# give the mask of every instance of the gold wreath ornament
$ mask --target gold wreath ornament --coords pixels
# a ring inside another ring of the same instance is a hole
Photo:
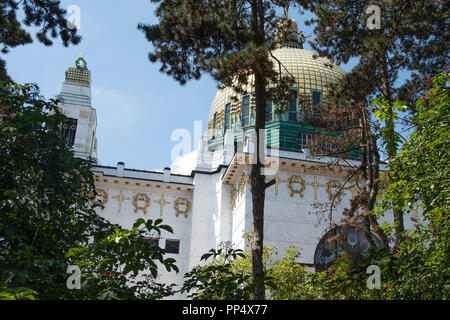
[[[291,176],[288,180],[288,188],[290,192],[290,196],[292,197],[295,195],[293,194],[298,194],[300,198],[303,198],[303,193],[306,187],[305,188],[305,183],[303,179],[299,176]],[[298,189],[294,189],[294,185],[299,185],[299,187]]]
[[[144,194],[138,193],[140,194],[136,194],[133,199],[133,205],[135,209],[134,212],[136,213],[140,210],[141,210],[145,213],[143,214],[147,214],[147,209],[149,208],[150,204],[150,198],[145,194]],[[145,203],[143,207],[140,207],[139,205],[139,201],[144,201]]]
[[[330,180],[326,185],[326,192],[327,192],[329,196],[329,200],[332,201],[333,197],[334,197],[340,202],[342,198],[343,192],[342,186],[340,182],[336,180]],[[340,190],[336,193],[333,193],[332,189],[336,189]]]
[[[190,210],[191,204],[189,200],[185,198],[179,198],[175,200],[174,204],[174,208],[176,212],[176,215],[177,217],[182,214],[183,216],[184,214],[186,219]],[[182,210],[181,211],[180,206],[183,206],[184,204],[184,210]]]
[[[95,197],[92,201],[92,204],[98,203],[101,207],[101,210],[103,210],[105,209],[105,205],[108,201],[108,194],[105,190],[99,189],[97,189],[95,193],[96,193],[96,198]],[[99,199],[97,199],[97,196],[101,196],[101,200]]]

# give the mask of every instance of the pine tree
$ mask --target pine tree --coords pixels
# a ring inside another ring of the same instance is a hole
[[[1,51],[4,55],[9,52],[10,48],[31,43],[33,41],[31,36],[24,28],[24,26],[32,26],[41,27],[36,35],[39,42],[43,43],[44,45],[49,46],[53,44],[51,38],[56,38],[60,37],[65,47],[71,44],[78,44],[81,39],[74,27],[69,24],[65,17],[67,11],[61,7],[59,1],[51,0],[27,0],[18,2],[14,0],[6,0],[0,2],[0,39]],[[4,80],[9,81],[10,79],[7,73],[4,60],[0,59],[0,80]],[[21,8],[25,16],[23,23],[19,22],[16,15]]]
[[[155,13],[160,22],[156,25],[139,24],[138,28],[144,32],[148,40],[152,42],[155,50],[149,54],[150,61],[162,63],[161,71],[169,75],[182,84],[192,79],[199,79],[202,73],[208,73],[223,86],[231,86],[236,92],[241,93],[252,83],[256,117],[255,124],[256,139],[254,152],[257,159],[251,170],[253,214],[253,228],[252,251],[253,278],[255,286],[253,299],[265,299],[264,281],[264,271],[262,262],[265,190],[272,182],[266,183],[261,171],[264,166],[260,158],[260,130],[265,128],[265,99],[272,99],[275,104],[283,105],[282,101],[287,100],[288,89],[293,82],[292,77],[278,73],[270,53],[277,45],[276,27],[281,17],[276,13],[276,9],[288,8],[289,4],[302,6],[304,1],[273,0],[269,1],[257,0],[232,0],[228,1],[208,0],[151,0],[159,5]],[[275,84],[275,88],[268,90],[268,83]]]
[[[437,75],[449,59],[449,5],[447,1],[429,0],[410,1],[402,0],[350,0],[336,1],[320,0],[312,3],[310,8],[316,16],[307,23],[315,24],[314,32],[317,37],[312,44],[313,48],[339,63],[346,63],[353,58],[358,59],[357,65],[341,84],[341,97],[345,95],[366,108],[373,98],[382,98],[378,111],[384,113],[384,127],[379,128],[388,159],[393,159],[397,153],[401,139],[397,127],[402,124],[395,121],[395,111],[393,107],[395,100],[402,100],[409,104],[409,111],[415,111],[415,99],[421,95],[426,87],[424,81],[427,75]],[[399,210],[394,210],[394,218],[396,222],[396,233],[398,242],[404,229],[403,220],[403,213]],[[397,84],[400,73],[405,71],[416,72],[403,83]],[[378,6],[380,15],[373,11],[374,6]],[[374,141],[373,148],[378,149]],[[381,25],[376,24],[378,18]]]

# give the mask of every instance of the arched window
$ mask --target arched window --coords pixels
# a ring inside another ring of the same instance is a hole
[[[341,256],[344,251],[348,253],[352,258],[357,259],[363,255],[366,254],[369,248],[369,242],[364,231],[360,227],[354,226],[339,226],[328,231],[322,238],[317,246],[314,257],[314,263],[317,271],[323,271],[333,264],[336,258]],[[372,238],[376,246],[382,247],[382,242],[378,235],[372,232]]]

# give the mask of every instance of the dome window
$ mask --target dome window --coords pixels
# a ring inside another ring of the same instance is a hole
[[[321,92],[319,91],[313,91],[312,94],[312,102],[313,106],[314,106],[318,105],[321,101]]]
[[[248,126],[250,123],[250,114],[249,110],[250,104],[250,95],[249,97],[248,95],[243,97],[242,106],[242,127]]]
[[[290,121],[297,122],[297,92],[293,90],[291,90],[289,99],[288,104],[288,120]]]
[[[231,117],[230,115],[231,111],[231,103],[227,103],[225,107],[225,120],[224,129],[225,131],[229,129],[230,129]]]
[[[320,110],[318,110],[317,106],[319,105],[322,99],[322,93],[319,91],[313,91],[312,94],[312,99],[313,113],[314,117],[321,117],[321,113]]]
[[[266,100],[266,122],[271,122],[273,120],[272,117],[272,101],[268,100],[267,102]]]
[[[310,134],[303,132],[299,132],[298,134],[299,146],[300,150],[301,150],[307,147],[307,145],[313,141],[314,139],[314,134]]]
[[[216,134],[217,120],[217,112],[215,112],[213,118],[213,134],[212,138],[215,138]]]

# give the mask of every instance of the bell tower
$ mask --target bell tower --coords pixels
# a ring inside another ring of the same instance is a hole
[[[61,112],[68,117],[68,120],[61,130],[66,139],[66,144],[74,149],[75,156],[87,160],[91,160],[97,163],[97,144],[96,133],[97,121],[96,110],[92,107],[91,100],[91,75],[87,65],[86,61],[81,53],[75,62],[75,66],[68,68],[65,74],[65,80],[62,86],[62,89],[58,97],[60,101],[59,107]]]

